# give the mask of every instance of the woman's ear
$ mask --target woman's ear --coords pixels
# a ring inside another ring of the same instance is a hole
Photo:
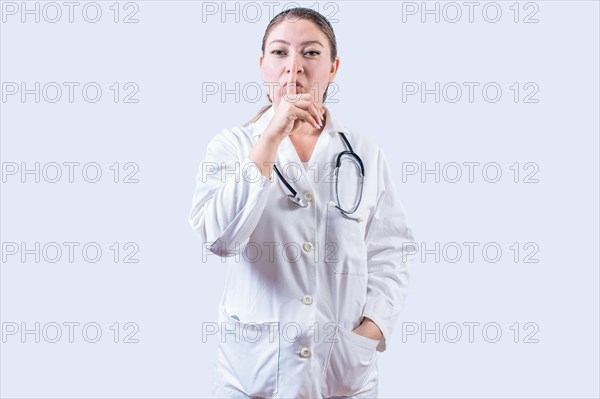
[[[264,58],[262,54],[260,55],[259,56],[259,66],[261,73],[261,75],[264,82],[264,73],[262,63]]]
[[[340,61],[341,61],[339,57],[336,57],[335,62],[333,62],[331,67],[329,80],[331,84],[333,81],[339,69]]]

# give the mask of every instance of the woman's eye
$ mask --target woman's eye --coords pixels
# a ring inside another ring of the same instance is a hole
[[[271,51],[271,54],[276,55],[281,55],[285,54],[285,52],[281,50],[275,50]],[[311,56],[316,56],[320,54],[320,52],[318,51],[308,51],[304,54],[308,54]]]

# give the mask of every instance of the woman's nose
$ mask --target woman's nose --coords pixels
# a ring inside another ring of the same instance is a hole
[[[303,71],[303,68],[301,64],[298,59],[294,58],[293,57],[287,67],[287,72],[291,73],[295,73]]]

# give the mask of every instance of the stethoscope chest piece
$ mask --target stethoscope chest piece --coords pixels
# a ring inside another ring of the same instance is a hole
[[[294,194],[296,195],[289,194],[288,197],[289,200],[299,206],[303,208],[305,208],[309,205],[305,203],[298,193]]]

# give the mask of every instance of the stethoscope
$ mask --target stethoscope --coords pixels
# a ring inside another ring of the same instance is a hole
[[[350,217],[349,215],[354,213],[360,205],[362,198],[365,168],[361,159],[353,150],[348,140],[343,132],[338,132],[343,140],[348,150],[340,152],[336,158],[335,177],[335,190],[336,202],[335,207],[340,210],[343,216],[360,222],[361,218]],[[353,208],[347,211],[343,209],[340,205],[338,190],[339,179],[338,176],[341,163],[344,156],[346,156],[356,164],[360,169],[360,178],[359,182],[360,192],[359,199]],[[299,195],[283,176],[275,164],[274,169],[276,173],[291,193],[287,195],[291,201],[300,207],[304,208],[308,206]]]

